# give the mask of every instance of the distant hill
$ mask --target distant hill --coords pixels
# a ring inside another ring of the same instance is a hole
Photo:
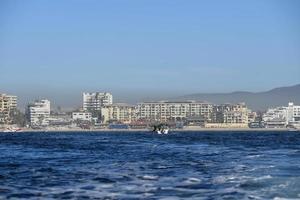
[[[174,99],[177,100],[199,100],[206,101],[218,104],[225,103],[232,103],[245,102],[248,106],[250,108],[255,111],[260,110],[265,110],[270,107],[279,106],[284,106],[288,104],[288,102],[293,102],[298,105],[300,105],[300,84],[292,86],[276,88],[268,91],[262,92],[247,92],[241,91],[229,93],[200,93],[182,96]]]

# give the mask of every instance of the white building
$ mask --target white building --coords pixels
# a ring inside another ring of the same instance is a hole
[[[69,115],[62,113],[55,113],[54,115],[52,112],[49,118],[49,125],[52,126],[66,126],[71,125],[72,121],[71,115],[70,117]]]
[[[92,114],[88,112],[73,112],[72,115],[72,119],[73,121],[77,120],[84,121],[92,121]]]
[[[288,104],[287,111],[287,120],[289,123],[294,122],[300,122],[300,106],[298,105],[293,105],[295,104],[291,102]]]
[[[265,123],[267,127],[282,127],[286,126],[290,124],[295,124],[300,123],[300,106],[297,106],[290,102],[287,107],[283,106],[269,109],[267,111],[263,116],[263,120]]]
[[[50,109],[50,102],[51,101],[43,99],[45,100],[38,100],[33,103],[28,105],[28,109],[27,111],[31,126],[47,126],[49,125]]]
[[[100,111],[103,106],[111,105],[113,102],[113,98],[112,94],[106,92],[102,93],[98,92],[94,92],[96,93],[83,93],[83,110],[88,111],[93,111],[95,110]]]
[[[287,107],[278,107],[276,108],[272,108],[268,109],[266,113],[263,116],[263,121],[267,122],[270,121],[278,120],[282,121],[286,121],[287,111]]]

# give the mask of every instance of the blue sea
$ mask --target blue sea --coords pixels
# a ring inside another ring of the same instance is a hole
[[[261,132],[257,131],[249,132],[211,131],[213,132],[176,132],[166,135],[160,135],[144,132],[108,132],[32,133],[0,133],[0,199],[166,199],[201,199],[300,199],[300,132]]]

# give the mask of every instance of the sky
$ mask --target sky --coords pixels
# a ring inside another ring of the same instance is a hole
[[[200,92],[264,91],[276,87],[300,84],[300,1],[296,0],[186,0],[48,0],[0,0],[0,92],[18,95],[21,102],[24,103],[39,98],[47,98],[54,101],[56,105],[71,106],[80,105],[83,91],[112,91],[116,101],[127,101],[162,98]]]

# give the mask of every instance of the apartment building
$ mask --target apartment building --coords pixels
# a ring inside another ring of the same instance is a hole
[[[100,111],[103,106],[111,105],[113,102],[113,95],[107,92],[102,93],[100,92],[96,92],[94,93],[83,93],[83,110],[86,111]]]
[[[45,99],[41,100],[37,100],[34,102],[28,105],[27,110],[27,114],[30,124],[32,127],[41,126],[47,126],[49,125],[50,109],[50,101]]]
[[[258,116],[256,112],[249,110],[247,111],[249,111],[248,114],[248,123],[252,123],[256,121]]]
[[[102,107],[101,110],[102,122],[105,123],[113,122],[124,123],[130,123],[135,120],[135,107],[127,104],[110,104],[112,105],[107,105]]]
[[[11,122],[12,120],[10,116],[11,111],[17,107],[17,96],[10,95],[4,94],[0,94],[0,123],[7,124]]]
[[[213,105],[209,103],[193,101],[182,101],[178,102],[168,101],[160,101],[158,102],[147,102],[141,103],[137,105],[137,119],[141,120],[166,122],[169,121],[182,121],[188,118],[193,117],[193,118],[198,117],[210,122],[213,108]]]
[[[300,124],[300,106],[296,105],[293,105],[295,104],[291,102],[287,105],[289,106],[282,106],[268,109],[267,111],[263,116],[263,120],[267,128],[268,127],[284,127],[290,124]]]
[[[295,122],[300,122],[300,106],[298,105],[294,105],[293,101],[292,103],[291,101],[288,105],[287,110],[287,121],[288,123]]]
[[[247,107],[245,103],[239,103],[237,104],[227,104],[215,105],[213,109],[213,123],[222,123],[231,124],[235,123],[248,124],[248,115],[250,111]]]

